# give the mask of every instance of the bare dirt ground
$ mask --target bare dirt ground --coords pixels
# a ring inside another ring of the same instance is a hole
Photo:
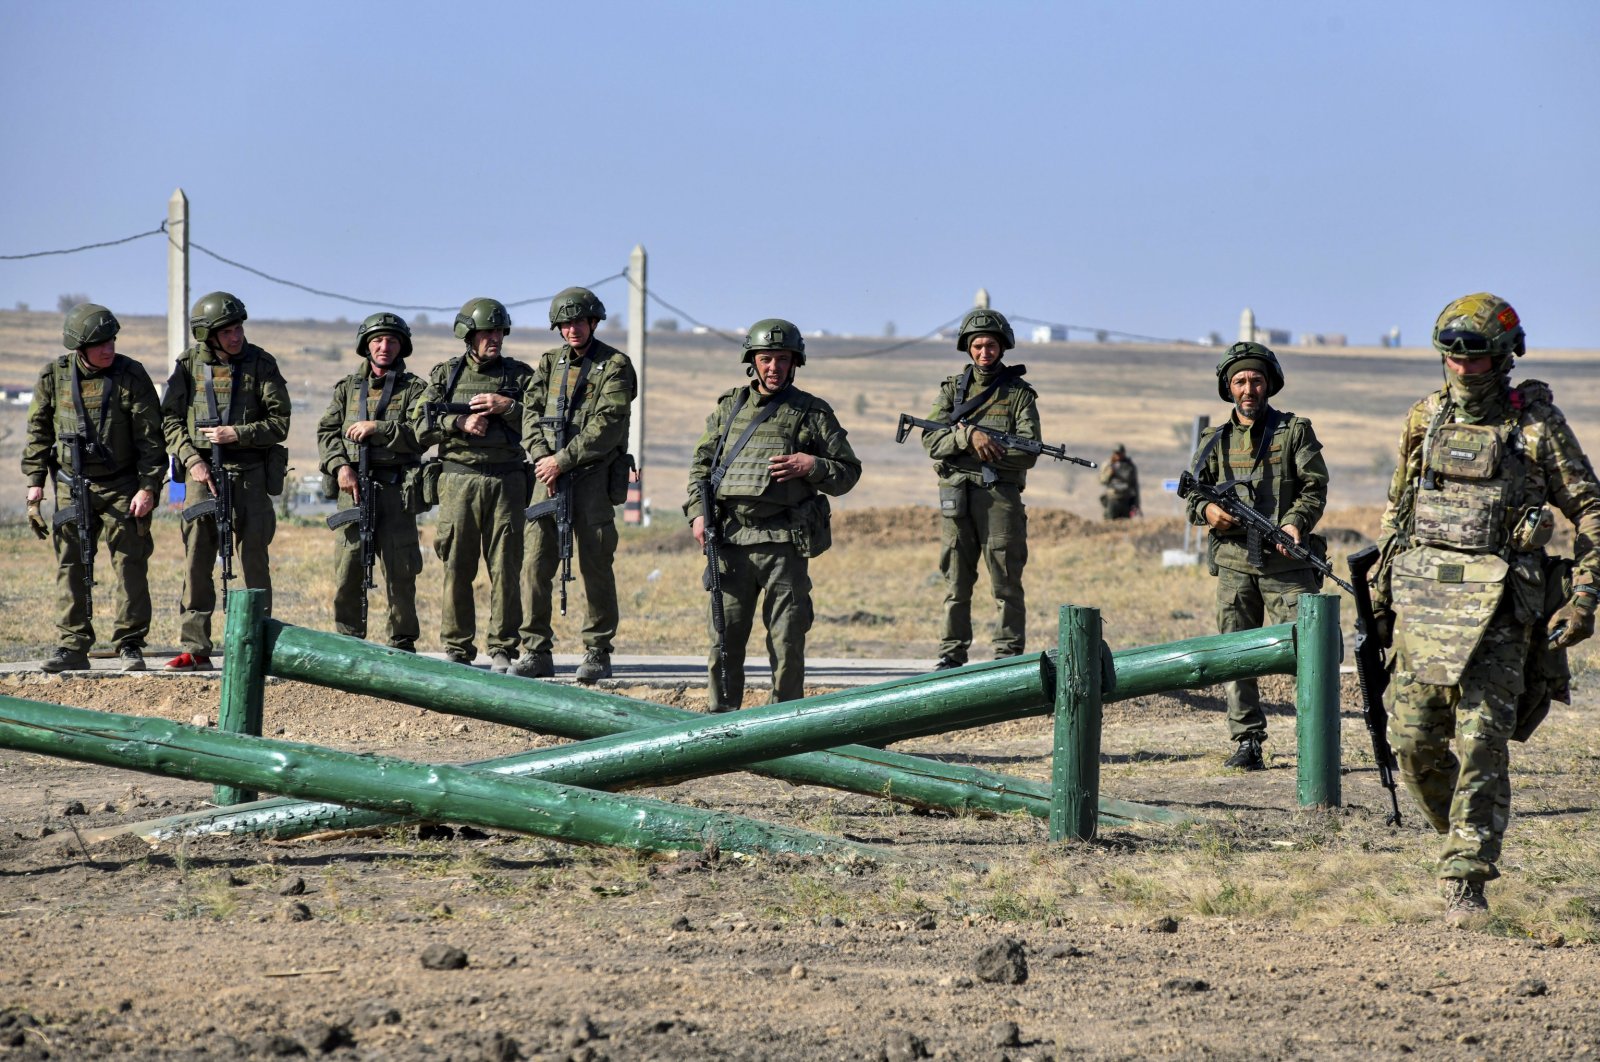
[[[1460,930],[1441,923],[1427,868],[1436,841],[1407,804],[1405,825],[1389,829],[1351,688],[1346,688],[1344,807],[1327,813],[1296,808],[1292,715],[1273,715],[1270,770],[1252,776],[1228,772],[1222,701],[1205,692],[1107,706],[1102,792],[1195,812],[1205,825],[1108,827],[1095,843],[1051,844],[1039,820],[919,815],[880,800],[735,775],[683,784],[660,795],[851,836],[920,860],[885,867],[691,853],[675,858],[572,848],[517,836],[435,829],[292,843],[223,839],[147,849],[126,838],[85,853],[76,833],[201,806],[208,786],[0,752],[0,1057],[232,1057],[493,1058],[1001,1059],[1180,1057],[1592,1057],[1600,1048],[1596,818],[1600,749],[1583,708],[1559,710],[1516,759],[1516,810],[1492,920]],[[550,741],[515,730],[275,681],[266,691],[269,735],[442,762],[508,754]],[[1,693],[183,720],[216,713],[218,680],[128,676],[89,679],[9,675]],[[1033,778],[1049,777],[1050,723],[1040,718],[895,746]],[[442,945],[465,954],[462,968],[426,969],[423,956]],[[698,691],[617,690],[698,707]],[[1292,698],[1288,680],[1265,681],[1279,705]],[[1009,964],[985,950],[1018,943]]]

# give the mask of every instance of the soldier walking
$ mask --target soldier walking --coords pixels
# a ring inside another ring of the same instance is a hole
[[[529,474],[522,449],[523,399],[533,369],[500,353],[512,322],[505,305],[491,298],[469,299],[455,319],[454,334],[466,343],[466,352],[435,367],[421,408],[419,440],[424,447],[438,444],[442,467],[438,485],[439,511],[434,549],[444,566],[441,638],[450,661],[469,664],[476,660],[476,617],[473,587],[481,557],[489,572],[490,610],[485,640],[494,672],[508,673],[517,649],[521,610],[517,587],[522,563]],[[461,405],[465,412],[428,411],[431,402]]]
[[[923,431],[923,446],[936,465],[942,521],[940,568],[946,587],[944,619],[936,670],[966,665],[973,637],[971,607],[980,556],[986,567],[999,616],[993,642],[996,659],[1024,653],[1026,620],[1023,572],[1027,560],[1026,515],[1022,498],[1028,470],[1034,466],[1038,455],[1005,450],[986,432],[986,428],[1037,440],[1042,436],[1034,389],[1022,380],[1026,366],[1003,364],[1004,353],[1015,346],[1014,330],[1003,314],[981,307],[967,313],[958,331],[957,350],[967,353],[972,364],[943,381],[928,419],[950,424],[949,428]]]
[[[265,590],[268,610],[271,603],[269,548],[275,534],[276,518],[271,496],[281,492],[287,467],[286,439],[290,428],[291,406],[287,387],[273,356],[246,340],[244,323],[249,318],[244,304],[231,293],[216,291],[203,296],[194,306],[189,322],[196,344],[183,352],[170,378],[161,407],[167,448],[183,469],[188,509],[213,498],[216,467],[213,444],[222,447],[221,467],[230,479],[232,535],[246,588]],[[184,520],[185,569],[181,600],[180,653],[165,665],[170,672],[210,669],[212,615],[217,605],[213,571],[219,552],[218,522],[213,518]]]
[[[684,507],[696,541],[705,547],[708,532],[717,538],[724,630],[720,638],[714,628],[717,602],[713,602],[712,649],[708,661],[711,711],[729,711],[742,707],[745,654],[760,597],[773,678],[769,703],[798,699],[803,695],[805,638],[814,620],[808,562],[831,546],[829,495],[842,496],[858,482],[862,468],[829,404],[793,385],[796,370],[805,363],[804,341],[793,322],[765,318],[751,327],[745,339],[743,360],[752,382],[721,394],[692,458],[689,498]],[[707,481],[715,498],[714,525],[707,528],[697,484]]]
[[[387,621],[388,645],[413,653],[420,633],[416,605],[416,579],[423,565],[416,518],[424,510],[419,472],[423,446],[419,443],[417,417],[427,384],[404,367],[413,347],[409,324],[395,313],[382,312],[369,315],[357,329],[356,351],[366,364],[336,384],[331,402],[318,424],[317,434],[322,472],[336,478],[342,509],[363,504],[358,478],[361,447],[368,448],[368,479],[373,490],[375,552],[382,562],[388,610]],[[360,639],[368,635],[365,577],[359,524],[345,524],[336,531],[334,619],[337,632]]]
[[[40,666],[47,672],[87,669],[95,635],[92,620],[93,591],[86,578],[103,532],[118,591],[112,635],[123,671],[145,671],[144,648],[152,619],[146,569],[151,552],[150,517],[164,478],[166,458],[157,393],[142,364],[115,351],[120,324],[108,308],[87,302],[73,307],[64,318],[62,341],[69,353],[50,360],[39,374],[28,416],[28,438],[21,457],[30,522],[41,539],[52,534],[39,511],[47,475],[56,478],[56,513],[73,509],[74,446],[92,512],[75,511],[75,519],[54,528],[54,545],[57,557],[58,649]],[[79,523],[87,519],[89,556],[83,555]]]
[[[1100,496],[1104,519],[1108,521],[1126,519],[1140,514],[1138,475],[1135,464],[1127,455],[1125,445],[1117,444],[1099,475],[1100,482],[1105,489]]]
[[[1374,600],[1381,629],[1393,630],[1389,736],[1407,789],[1445,843],[1434,868],[1452,921],[1488,912],[1485,883],[1495,878],[1510,809],[1508,738],[1527,739],[1553,699],[1568,700],[1565,649],[1591,636],[1600,584],[1600,484],[1546,383],[1530,379],[1512,388],[1510,374],[1516,358],[1525,355],[1525,334],[1515,309],[1494,294],[1477,293],[1451,301],[1437,318],[1431,339],[1443,362],[1444,387],[1414,404],[1405,421],[1383,526],[1382,557]],[[1570,562],[1545,554],[1554,530],[1553,505],[1575,526],[1575,558]]]
[[[611,654],[620,617],[613,568],[618,539],[614,506],[624,501],[631,462],[626,452],[637,379],[629,357],[593,335],[607,313],[601,300],[586,288],[574,287],[557,294],[549,309],[550,328],[558,331],[565,343],[542,354],[525,402],[523,437],[536,482],[532,502],[536,504],[567,490],[570,543],[579,563],[585,604],[584,657],[574,675],[579,683],[590,684],[612,675]],[[530,677],[553,677],[552,589],[560,560],[561,532],[554,512],[530,522],[523,576],[524,620],[521,632],[524,652],[515,665],[516,674]]]
[[[1268,403],[1285,386],[1284,374],[1273,351],[1258,343],[1240,342],[1227,349],[1216,370],[1219,397],[1234,406],[1228,420],[1203,434],[1194,463],[1196,477],[1206,483],[1231,488],[1243,502],[1271,518],[1287,535],[1316,554],[1322,540],[1311,535],[1326,506],[1328,470],[1310,421]],[[1301,593],[1317,591],[1320,581],[1313,568],[1263,544],[1218,505],[1192,493],[1186,513],[1191,524],[1209,526],[1208,566],[1217,578],[1217,620],[1220,633],[1258,629],[1269,617],[1273,623],[1293,622]],[[1266,769],[1260,749],[1268,733],[1256,678],[1226,683],[1229,731],[1237,748],[1224,765],[1249,772]]]

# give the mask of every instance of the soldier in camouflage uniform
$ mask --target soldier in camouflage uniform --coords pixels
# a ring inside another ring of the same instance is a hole
[[[751,327],[744,341],[744,362],[753,382],[722,393],[693,454],[686,512],[696,539],[704,548],[706,532],[697,483],[707,479],[713,484],[725,631],[719,652],[713,621],[708,668],[711,711],[732,711],[742,706],[746,647],[756,617],[757,598],[765,594],[761,609],[773,679],[769,703],[797,699],[803,696],[805,639],[813,620],[808,562],[831,545],[829,495],[842,496],[855,486],[862,469],[830,404],[793,386],[795,370],[805,363],[804,341],[793,322],[765,318]]]
[[[408,322],[394,313],[382,312],[368,316],[357,329],[357,353],[367,364],[336,384],[330,405],[318,423],[317,434],[322,472],[337,481],[341,510],[361,505],[358,477],[361,444],[368,446],[369,477],[374,486],[374,520],[377,556],[381,559],[388,605],[388,645],[413,653],[420,633],[416,605],[416,578],[423,566],[416,518],[423,510],[419,472],[423,448],[418,439],[416,417],[427,384],[404,367],[413,347]],[[360,639],[367,636],[366,590],[358,523],[348,523],[336,530],[334,619],[337,632]]]
[[[245,587],[267,591],[267,609],[272,604],[269,548],[275,534],[276,518],[271,496],[281,492],[286,468],[291,405],[286,383],[272,355],[247,341],[243,326],[248,317],[244,304],[228,292],[213,292],[197,300],[190,317],[191,333],[198,342],[183,353],[169,379],[162,403],[163,425],[168,450],[182,468],[188,487],[187,504],[191,507],[212,497],[212,472],[208,464],[213,442],[224,446],[224,467],[231,475],[233,537]],[[216,606],[214,575],[219,543],[216,521],[208,517],[184,521],[185,567],[181,604],[181,653],[166,664],[167,671],[190,671],[210,668],[212,614]],[[214,415],[222,423],[213,427],[196,427]]]
[[[1312,532],[1325,510],[1329,474],[1310,420],[1272,407],[1268,401],[1284,386],[1284,377],[1274,352],[1259,343],[1241,342],[1230,347],[1217,367],[1218,395],[1234,407],[1229,420],[1202,435],[1195,476],[1207,484],[1230,484],[1244,503],[1271,517],[1290,537],[1315,554],[1324,548]],[[1294,621],[1299,594],[1317,591],[1320,581],[1312,568],[1276,550],[1265,551],[1232,516],[1196,493],[1190,495],[1186,513],[1191,524],[1209,526],[1208,559],[1211,572],[1217,577],[1217,620],[1220,633],[1257,629],[1269,618],[1274,624]],[[1266,768],[1260,750],[1268,732],[1256,680],[1250,678],[1225,684],[1230,738],[1238,744],[1225,766],[1250,771]]]
[[[613,563],[618,541],[613,507],[625,500],[630,461],[626,451],[637,378],[627,355],[593,336],[596,326],[607,317],[603,303],[586,288],[569,288],[557,295],[549,308],[550,325],[566,342],[542,355],[524,406],[523,439],[536,478],[533,503],[543,501],[570,484],[572,543],[582,578],[585,605],[584,658],[576,671],[576,681],[588,685],[612,675],[610,658],[619,618]],[[523,655],[516,663],[516,673],[530,677],[553,677],[552,589],[559,563],[560,544],[556,515],[552,513],[530,522],[523,577],[524,604]],[[556,445],[564,431],[565,445]]]
[[[450,661],[470,664],[477,656],[473,585],[481,556],[489,571],[490,611],[486,643],[494,672],[508,673],[517,649],[521,612],[518,590],[523,553],[529,475],[522,448],[523,398],[534,372],[528,365],[500,354],[512,323],[505,306],[494,299],[476,298],[467,302],[455,319],[454,333],[466,343],[466,352],[433,368],[423,406],[418,406],[419,438],[424,447],[438,444],[442,467],[438,482],[438,522],[434,549],[445,568],[441,637]],[[468,412],[427,415],[426,402],[466,403]]]
[[[1139,514],[1139,491],[1137,469],[1133,462],[1126,456],[1126,446],[1118,444],[1099,474],[1100,483],[1106,488],[1101,495],[1104,519],[1109,520],[1127,519]]]
[[[112,635],[124,671],[144,671],[143,650],[152,618],[146,568],[152,549],[149,520],[164,478],[166,459],[157,394],[145,368],[137,361],[115,352],[120,324],[108,308],[86,302],[70,309],[63,324],[63,345],[71,352],[51,360],[40,373],[28,417],[28,438],[21,456],[30,521],[42,539],[52,533],[39,512],[47,476],[55,475],[57,512],[71,508],[72,457],[68,437],[81,432],[85,436],[83,467],[91,500],[90,535],[97,549],[102,531],[119,592]],[[95,637],[91,616],[93,590],[86,585],[84,561],[75,520],[54,529],[59,603],[58,648],[41,666],[47,672],[87,669]]]
[[[1592,633],[1600,575],[1600,484],[1546,384],[1532,380],[1511,386],[1513,360],[1525,353],[1525,336],[1514,308],[1493,294],[1477,293],[1450,302],[1436,321],[1432,339],[1443,360],[1445,386],[1414,405],[1407,416],[1383,525],[1383,558],[1375,598],[1380,627],[1393,630],[1392,680],[1388,688],[1391,740],[1406,787],[1445,842],[1435,869],[1452,919],[1488,911],[1484,885],[1495,877],[1509,814],[1508,737],[1524,739],[1551,698],[1533,685],[1548,641],[1559,654]],[[1577,529],[1569,591],[1560,579],[1565,563],[1544,553],[1555,526],[1551,507],[1559,508]]]
[[[1021,379],[1026,366],[1003,364],[1004,352],[1015,347],[1014,331],[1003,314],[979,307],[966,314],[958,332],[957,349],[969,354],[971,365],[944,380],[928,418],[952,427],[923,431],[923,446],[935,463],[942,517],[941,571],[946,587],[944,620],[936,670],[964,666],[973,637],[971,607],[980,556],[986,566],[999,616],[993,642],[996,659],[1024,652],[1026,619],[1023,571],[1027,560],[1026,515],[1022,498],[1028,470],[1035,465],[1038,455],[1006,451],[983,430],[989,428],[1035,440],[1041,437],[1035,390]]]

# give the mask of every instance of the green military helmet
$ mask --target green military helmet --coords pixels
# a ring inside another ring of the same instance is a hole
[[[753,364],[754,355],[757,351],[770,350],[786,350],[794,353],[794,363],[796,367],[805,365],[805,344],[800,331],[794,323],[783,319],[770,318],[757,321],[748,331],[743,344],[744,354],[742,359],[745,364]]]
[[[372,337],[382,334],[390,334],[399,337],[402,359],[410,356],[413,348],[410,327],[404,319],[391,312],[384,311],[369,315],[357,329],[357,352],[362,357],[367,359],[370,355],[368,344]]]
[[[1216,369],[1219,397],[1226,402],[1234,401],[1228,386],[1231,376],[1242,369],[1258,369],[1268,378],[1267,397],[1275,396],[1283,387],[1286,379],[1274,352],[1263,344],[1252,342],[1237,342],[1227,349]]]
[[[1525,355],[1525,334],[1516,310],[1503,299],[1488,292],[1480,292],[1458,298],[1450,302],[1437,317],[1432,336],[1433,344],[1442,356],[1470,357],[1488,355],[1497,359]]]
[[[552,299],[549,310],[550,329],[555,330],[563,324],[579,319],[605,320],[607,316],[606,310],[601,300],[591,290],[581,287],[569,287],[558,294]]]
[[[202,296],[195,304],[190,315],[191,332],[195,339],[203,343],[208,341],[216,332],[235,324],[242,323],[249,318],[243,302],[229,292],[215,291]]]
[[[1003,351],[1015,348],[1015,337],[1013,329],[1006,317],[1001,313],[982,307],[977,307],[967,313],[962,320],[958,333],[958,350],[964,352],[968,351],[971,337],[982,334],[992,334],[999,338]]]
[[[67,314],[63,323],[63,333],[62,340],[64,347],[75,350],[100,344],[115,337],[120,332],[120,323],[107,307],[92,303],[81,303],[74,306]]]
[[[454,324],[454,332],[457,337],[469,341],[473,332],[480,330],[499,329],[509,333],[512,326],[512,320],[505,306],[493,298],[479,297],[468,301],[457,315]]]
[[[1119,443],[1113,447],[1113,454],[1119,456],[1126,456],[1126,448],[1125,444]]]

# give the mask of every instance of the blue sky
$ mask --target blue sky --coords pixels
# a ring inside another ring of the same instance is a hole
[[[919,333],[962,313],[980,284],[1011,314],[1162,336],[1231,335],[1246,304],[1264,326],[1337,333],[1368,343],[1393,325],[1416,344],[1449,297],[1488,288],[1516,303],[1535,346],[1595,346],[1600,329],[1600,3],[1133,3],[625,3],[462,5],[407,3],[0,3],[0,142],[6,144],[0,255],[72,246],[154,229],[177,185],[191,196],[195,240],[226,256],[315,287],[400,303],[455,306],[475,294],[524,299],[621,271],[635,242],[649,249],[652,288],[701,320],[734,330],[769,314],[834,331]],[[53,308],[58,294],[78,290],[129,314],[164,310],[164,250],[150,238],[99,252],[0,264],[0,304]],[[233,289],[258,317],[359,318],[371,309],[284,289],[197,255],[192,290]],[[601,291],[621,311],[625,290],[615,281]]]

